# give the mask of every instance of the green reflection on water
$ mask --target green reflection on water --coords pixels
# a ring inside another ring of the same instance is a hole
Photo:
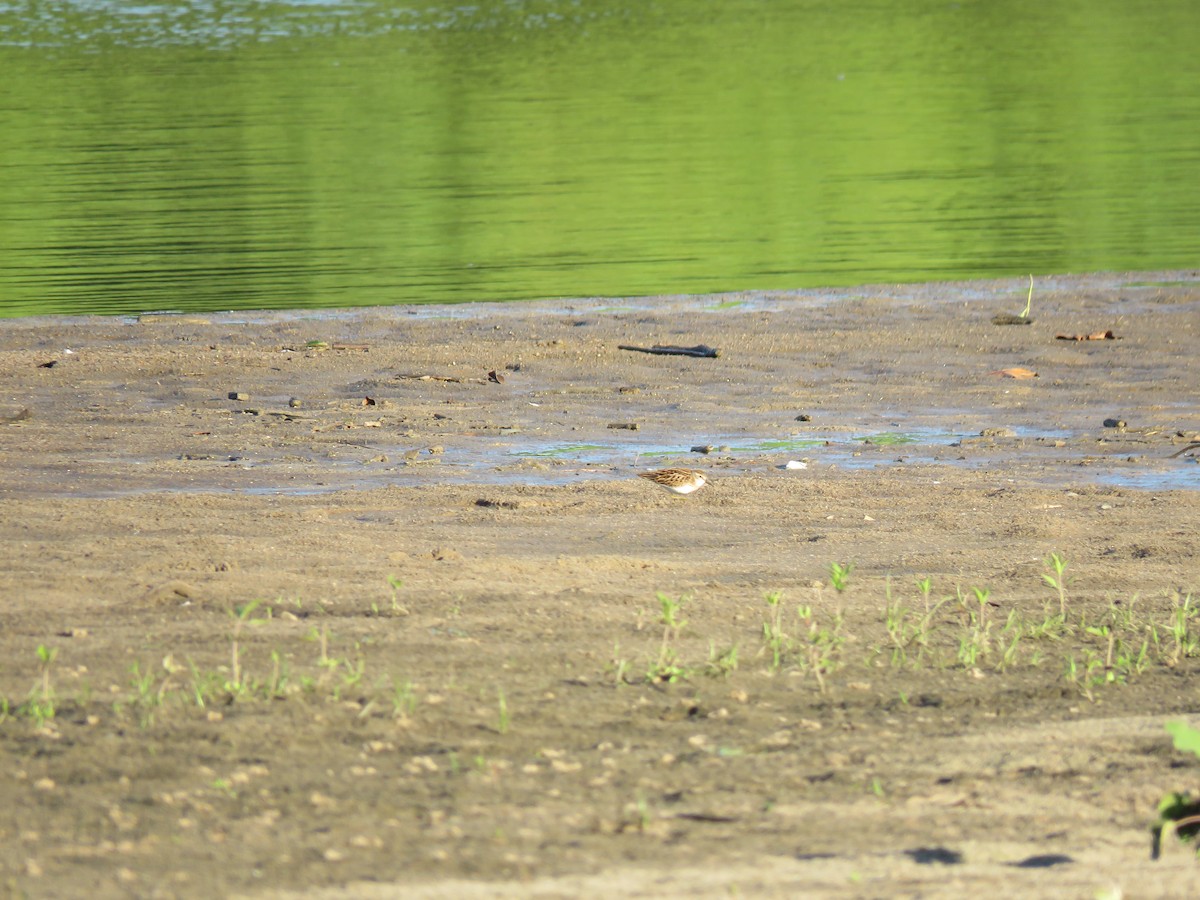
[[[931,436],[906,433],[887,432],[853,438],[853,440],[868,444],[883,446],[896,446],[917,443],[923,441],[928,442]]]
[[[579,455],[593,455],[598,451],[608,452],[612,450],[610,446],[591,444],[565,444],[540,450],[520,451],[515,455],[536,458],[572,458]]]
[[[830,440],[840,440],[836,437],[796,437],[724,444],[714,449],[720,454],[790,452],[826,446]],[[578,443],[556,445],[536,450],[514,450],[515,455],[536,458],[566,459],[580,457],[594,458],[608,454],[628,453],[629,448],[612,445]],[[956,436],[947,434],[896,432],[885,432],[845,438],[849,441],[882,446],[940,443],[951,440]],[[674,457],[697,452],[686,447],[644,447],[637,447],[636,455],[640,458]]]
[[[740,444],[731,448],[732,452],[761,452],[805,450],[826,445],[831,440],[839,440],[835,435],[821,438],[798,437],[783,439],[764,440],[748,444]],[[885,432],[881,433],[853,436],[847,440],[881,446],[895,446],[919,443],[929,443],[953,437],[949,435],[934,435],[923,433]]]
[[[795,438],[791,439],[781,439],[767,440],[738,445],[730,448],[732,452],[757,452],[790,451],[808,449],[824,445],[827,441],[823,438]]]
[[[1119,2],[751,2],[546,2],[423,5],[418,12],[388,3],[116,6],[22,4],[0,8],[0,109],[0,314],[303,307],[698,292],[1094,270],[1194,266],[1200,216],[1200,53],[1200,7],[1188,0],[1140,6]]]

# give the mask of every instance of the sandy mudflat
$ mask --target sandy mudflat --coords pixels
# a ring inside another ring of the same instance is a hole
[[[1200,713],[1200,464],[1200,275],[1189,272],[1050,278],[1038,283],[1030,325],[993,325],[993,314],[1020,312],[1026,287],[1014,281],[635,300],[292,313],[0,321],[0,648],[5,778],[0,783],[0,874],[12,895],[481,897],[962,896],[1001,884],[1007,896],[1188,896],[1200,872],[1182,847],[1151,863],[1147,827],[1163,792],[1200,787],[1200,762],[1173,750],[1162,722]],[[670,464],[704,469],[713,484],[683,499],[633,476]],[[662,344],[719,348],[717,358],[652,355],[618,348]],[[1051,552],[1067,560],[1064,595],[1043,580]],[[684,599],[678,631],[663,628],[660,595]],[[832,562],[854,565],[842,592],[830,584]],[[1113,340],[1056,340],[1112,330]]]

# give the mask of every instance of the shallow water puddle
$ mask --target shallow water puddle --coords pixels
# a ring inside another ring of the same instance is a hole
[[[109,497],[154,492],[312,495],[343,490],[365,490],[388,486],[412,487],[427,484],[560,485],[631,477],[634,472],[667,465],[693,466],[728,473],[785,470],[789,461],[805,461],[782,477],[809,477],[825,468],[866,469],[946,466],[1007,472],[1028,481],[1098,483],[1148,490],[1200,489],[1200,469],[1194,456],[1160,459],[1155,454],[1096,456],[1086,439],[1020,433],[994,440],[935,429],[873,432],[807,432],[784,438],[722,435],[703,445],[667,444],[635,437],[601,442],[553,442],[511,433],[503,442],[463,442],[435,454],[423,449],[415,458],[408,447],[374,444],[368,448],[346,445],[347,455],[330,456],[327,448],[303,452],[292,446],[285,458],[261,453],[190,460],[116,458],[112,456],[78,461],[68,474],[48,467],[8,493],[29,492],[62,496]]]
[[[669,457],[692,456],[700,459],[706,456],[726,457],[742,455],[789,454],[819,449],[831,455],[843,455],[856,452],[864,447],[892,447],[912,445],[948,446],[962,436],[941,432],[885,432],[847,436],[842,432],[810,433],[785,438],[748,439],[744,436],[714,438],[712,443],[693,445],[648,443],[634,439],[627,442],[595,443],[539,443],[509,450],[508,455],[522,458],[566,460],[595,464],[630,464],[631,458],[653,460]]]

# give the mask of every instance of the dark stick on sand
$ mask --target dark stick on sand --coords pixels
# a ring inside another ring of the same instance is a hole
[[[720,350],[702,344],[691,347],[658,345],[648,348],[629,345],[619,345],[618,349],[660,355],[678,355],[694,357],[715,358],[720,356]]]

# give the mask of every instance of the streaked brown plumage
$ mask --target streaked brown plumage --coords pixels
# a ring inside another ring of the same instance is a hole
[[[706,476],[703,472],[682,468],[668,468],[651,472],[639,473],[638,477],[644,478],[674,493],[684,495],[697,490],[708,482]]]

